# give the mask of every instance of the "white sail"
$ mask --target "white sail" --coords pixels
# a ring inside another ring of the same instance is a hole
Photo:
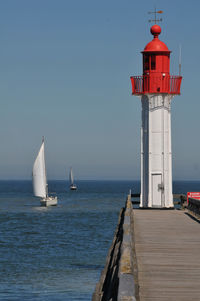
[[[69,179],[70,185],[73,185],[74,181],[73,176],[72,168],[70,168]]]
[[[47,187],[46,172],[45,165],[44,146],[44,141],[43,141],[37,156],[33,166],[33,175],[32,173],[33,179],[33,191],[35,196],[45,198],[47,197]]]

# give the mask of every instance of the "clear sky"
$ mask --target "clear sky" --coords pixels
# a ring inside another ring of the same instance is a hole
[[[182,44],[182,73],[184,78],[182,84],[182,94],[173,99],[172,112],[173,179],[183,179],[200,180],[200,75],[200,58],[199,54],[200,44],[200,0],[193,1],[109,0],[1,0],[0,4],[0,142],[0,179],[30,179],[33,163],[44,134],[46,141],[46,154],[47,174],[50,179],[65,179],[70,166],[73,166],[75,177],[79,179],[140,179],[140,142],[141,104],[139,98],[131,96],[131,88],[130,75],[142,75],[142,58],[140,52],[152,38],[149,31],[151,24],[147,22],[150,16],[146,13],[156,7],[164,11],[161,38],[172,52],[171,57],[171,74],[178,75],[178,65],[179,45]]]

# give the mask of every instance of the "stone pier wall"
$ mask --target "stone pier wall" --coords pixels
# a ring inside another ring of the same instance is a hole
[[[134,246],[133,223],[133,211],[131,199],[130,194],[127,199],[125,208],[121,209],[117,226],[112,243],[107,256],[104,270],[102,271],[100,279],[96,286],[95,290],[93,294],[92,301],[134,301],[139,298],[137,298],[137,266],[134,254]]]

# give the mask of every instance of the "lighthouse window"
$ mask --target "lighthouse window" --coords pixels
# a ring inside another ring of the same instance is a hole
[[[150,56],[146,55],[144,57],[144,70],[149,70],[149,57]]]
[[[155,70],[156,68],[156,57],[157,56],[153,55],[151,57],[151,70]]]

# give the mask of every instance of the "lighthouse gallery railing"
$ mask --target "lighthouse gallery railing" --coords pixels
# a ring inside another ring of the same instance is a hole
[[[175,94],[180,94],[180,89],[182,77],[180,76],[162,76],[164,75],[158,76],[152,76],[145,75],[141,76],[133,76],[131,77],[132,87],[132,94],[138,95],[142,94],[153,93],[162,93]]]

